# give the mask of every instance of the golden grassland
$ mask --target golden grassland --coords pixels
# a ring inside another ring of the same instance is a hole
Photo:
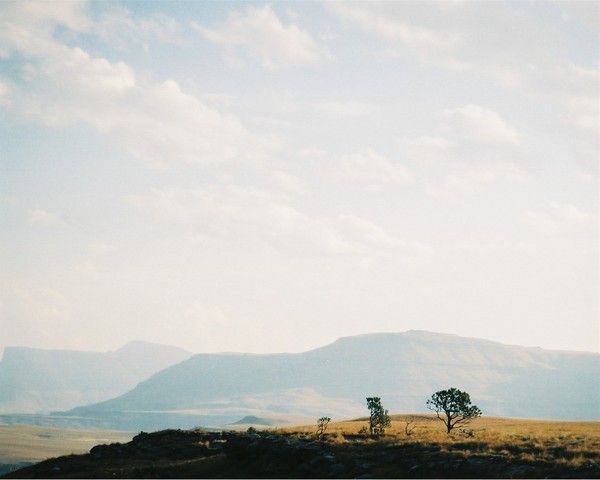
[[[393,415],[391,427],[387,428],[384,438],[374,440],[360,434],[361,429],[368,427],[368,418],[330,423],[326,431],[328,441],[341,444],[359,441],[399,443],[416,446],[421,445],[439,446],[442,452],[448,452],[467,458],[472,456],[523,461],[527,463],[551,463],[568,467],[576,467],[600,463],[600,422],[555,421],[486,417],[477,418],[462,428],[456,428],[449,436],[446,432],[444,425],[433,415],[414,414],[416,415]],[[315,434],[316,425],[281,428],[278,432],[290,435],[300,435]]]
[[[126,432],[121,432],[106,430],[93,430],[71,429],[25,425],[0,425],[0,464],[34,461],[39,461],[47,458],[74,453],[86,453],[93,446],[98,444],[130,441],[133,435]]]
[[[247,431],[167,430],[137,435],[130,443],[106,445],[94,448],[88,455],[70,455],[52,459],[7,474],[6,478],[564,478],[600,478],[600,422],[564,422],[482,417],[473,421],[466,427],[447,435],[443,424],[432,415],[395,415],[385,435],[376,439],[362,432],[369,425],[366,418],[331,423],[324,437],[316,435],[316,425],[260,429]],[[117,438],[96,438],[89,442],[109,443]]]

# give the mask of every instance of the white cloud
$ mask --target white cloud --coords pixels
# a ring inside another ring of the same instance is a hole
[[[368,115],[373,112],[374,108],[371,104],[362,102],[352,101],[334,101],[332,102],[324,102],[320,105],[320,109],[326,113],[343,117],[359,117]]]
[[[566,28],[551,28],[538,20],[540,15],[517,15],[508,3],[496,2],[462,2],[451,5],[448,1],[433,7],[425,2],[382,2],[373,1],[361,3],[327,2],[330,11],[339,18],[371,34],[384,44],[374,48],[379,56],[414,55],[424,63],[438,66],[469,77],[466,81],[471,82],[474,78],[490,80],[495,84],[556,104],[562,104],[563,111],[558,113],[557,118],[597,136],[599,130],[598,71],[595,58],[586,67],[573,65],[565,59],[557,45],[564,45],[569,36],[564,34],[565,30],[586,30],[598,39],[597,24],[592,27],[594,15],[586,19],[584,13],[598,10],[579,2],[559,2],[548,5],[548,11],[562,14]],[[581,26],[584,21],[588,27]]]
[[[434,197],[451,198],[459,196],[473,194],[479,192],[485,186],[495,181],[497,177],[494,172],[484,168],[466,170],[461,172],[454,172],[447,175],[439,185],[429,185],[426,190],[428,194]]]
[[[72,94],[95,94],[110,96],[123,94],[136,86],[135,74],[129,66],[122,62],[112,63],[103,58],[95,58],[79,48],[70,48],[56,45],[52,52],[51,61],[47,57],[37,65],[31,64],[24,78],[25,83],[33,82],[40,77],[48,81],[54,82],[59,86],[68,90]]]
[[[537,97],[546,105],[555,108],[558,114],[552,119],[562,128],[576,127],[580,132],[590,134],[589,138],[594,142],[600,133],[600,103],[598,99],[600,95],[600,68],[595,66],[583,67],[574,63],[557,60],[543,64],[530,64],[524,71],[522,86],[529,95]]]
[[[135,18],[127,8],[113,5],[108,9],[103,10],[97,19],[91,18],[88,11],[88,1],[82,0],[45,2],[36,0],[24,2],[4,2],[0,7],[0,58],[8,55],[12,50],[37,55],[46,47],[51,47],[53,43],[52,37],[56,26],[60,25],[72,31],[95,34],[111,45],[122,48],[140,44],[147,50],[152,39],[164,43],[182,43],[181,26],[174,18],[160,14]]]
[[[452,145],[446,138],[438,136],[423,135],[415,137],[404,137],[399,140],[399,145],[405,148],[409,159],[420,164],[437,164],[444,159]]]
[[[282,171],[274,171],[271,176],[276,185],[285,191],[295,194],[302,193],[305,191],[306,187],[303,181],[298,177]]]
[[[154,14],[150,16],[138,18],[133,16],[127,8],[120,6],[115,6],[102,12],[98,20],[94,22],[92,27],[94,32],[105,41],[120,48],[127,48],[133,45],[140,45],[148,52],[152,41],[163,43],[183,44],[182,28],[179,22],[173,18],[162,14]]]
[[[454,68],[459,68],[463,67],[448,54],[454,50],[460,45],[460,36],[456,34],[447,34],[405,20],[401,20],[377,8],[378,4],[372,3],[331,2],[327,4],[331,11],[341,19],[356,25],[364,31],[371,32],[389,42],[396,47],[401,46],[424,62],[434,59]]]
[[[411,165],[425,185],[425,193],[434,197],[452,199],[480,193],[493,184],[501,180],[519,184],[527,180],[528,174],[523,167],[505,159],[493,148],[486,148],[483,156],[481,152],[482,147],[477,141],[481,134],[477,135],[474,130],[486,129],[486,138],[490,138],[489,128],[480,126],[474,120],[473,123],[466,122],[460,125],[453,123],[450,130],[454,132],[452,141],[440,136],[426,135],[400,138],[398,143],[405,151],[407,158],[411,161]],[[471,108],[465,108],[468,117]],[[453,111],[449,116],[454,117]],[[462,139],[459,132],[463,132]]]
[[[242,243],[256,247],[262,245],[277,249],[292,250],[305,253],[317,250],[342,251],[350,248],[336,232],[330,231],[323,225],[299,211],[288,203],[283,195],[256,188],[233,185],[214,185],[196,189],[168,188],[156,189],[146,195],[128,197],[131,202],[156,216],[159,221],[164,221],[185,227],[190,235],[208,239],[216,239],[220,242]]]
[[[5,342],[90,348],[118,346],[114,343],[136,338],[208,347],[271,350],[307,348],[322,341],[318,328],[293,328],[307,321],[327,324],[326,338],[360,331],[423,328],[468,331],[491,311],[496,315],[479,330],[518,343],[524,341],[518,323],[535,333],[541,317],[563,327],[544,337],[527,336],[528,341],[569,348],[589,346],[591,313],[597,312],[597,242],[598,70],[592,33],[563,22],[552,3],[515,8],[499,2],[428,5],[420,2],[370,2],[333,5],[350,12],[343,22],[326,13],[320,4],[305,4],[294,17],[281,5],[236,4],[233,16],[203,15],[203,8],[123,8],[110,4],[0,2],[0,114],[5,142],[0,149],[10,165],[20,161],[29,168],[9,168],[2,215],[8,222],[2,281],[21,285],[22,300],[2,300]],[[152,163],[194,162],[159,171],[115,152],[114,146]],[[222,53],[253,67],[234,73],[217,58]],[[215,36],[215,44],[204,40],[189,23],[194,20]],[[272,131],[285,141],[285,149],[267,135]],[[437,247],[435,258],[423,258],[432,252],[420,239]],[[35,285],[52,285],[57,295],[44,292]],[[335,49],[336,59],[328,62],[327,49]],[[37,140],[31,148],[21,148],[30,137]],[[116,200],[132,192],[131,204]],[[20,251],[25,237],[27,256],[11,253]],[[440,293],[432,303],[428,288]],[[545,203],[557,195],[562,204]],[[174,18],[141,12],[165,12]],[[316,64],[318,68],[283,68]],[[497,298],[512,298],[498,306]]]
[[[15,14],[4,21],[10,30],[20,32],[28,37],[27,50],[18,50],[29,56],[30,60],[18,81],[14,81],[3,97],[11,110],[15,113],[53,127],[67,127],[83,123],[115,139],[135,156],[156,164],[180,161],[195,163],[214,163],[230,160],[255,160],[276,146],[276,140],[251,134],[237,117],[223,113],[203,103],[199,98],[184,92],[175,80],[160,82],[138,79],[131,67],[122,62],[111,62],[103,58],[96,58],[79,48],[63,45],[53,39],[52,29],[35,30],[36,24],[30,24],[25,14],[27,4],[23,4],[21,15]],[[22,47],[15,42],[8,45],[15,51]],[[47,17],[45,25],[52,20]]]
[[[242,245],[244,249],[265,247],[295,255],[346,255],[375,256],[391,252],[407,258],[430,253],[430,249],[419,242],[396,238],[381,227],[355,215],[338,215],[334,217],[314,217],[301,212],[282,195],[271,191],[234,185],[214,185],[195,189],[170,188],[154,189],[150,194],[130,196],[127,201],[153,216],[155,220],[185,229],[188,235],[202,239],[213,240],[221,244],[225,242]]]
[[[398,162],[393,161],[371,149],[368,149],[364,151],[348,154],[341,156],[337,162],[332,173],[332,178],[336,181],[343,183],[354,183],[372,186],[378,186],[386,184],[408,185],[414,182],[414,177],[408,168]]]
[[[211,105],[218,106],[229,107],[234,103],[235,99],[234,95],[223,93],[206,93],[201,95],[202,100]]]
[[[460,130],[471,136],[480,138],[484,140],[501,143],[514,144],[519,144],[519,135],[515,128],[508,123],[495,111],[473,104],[469,104],[462,107],[451,109],[446,109],[445,114]]]
[[[450,145],[450,143],[445,137],[423,135],[416,137],[405,137],[400,139],[400,143],[411,147],[428,149],[430,148],[442,150],[446,150]]]
[[[60,223],[60,220],[58,216],[46,210],[39,208],[28,210],[27,215],[27,219],[29,223],[34,226],[39,226],[48,227],[56,225]]]
[[[88,245],[88,248],[91,254],[95,256],[103,256],[112,253],[116,251],[116,246],[103,242],[93,242]]]
[[[242,52],[247,56],[256,58],[266,69],[276,69],[282,67],[314,64],[324,59],[325,55],[311,35],[294,24],[284,25],[269,4],[262,7],[247,6],[243,11],[236,11],[232,12],[226,22],[219,27],[209,28],[192,21],[193,26],[206,40],[222,46],[232,52]]]
[[[52,36],[57,24],[75,31],[84,31],[90,28],[90,22],[85,11],[87,3],[82,1],[64,2],[55,2],[34,1],[30,2],[0,2],[0,58],[6,57],[15,51],[28,55],[43,55],[46,50],[54,47]]]
[[[600,133],[600,103],[598,99],[600,95],[600,68],[585,68],[575,65],[570,65],[568,68],[562,69],[557,73],[559,86],[564,92],[560,94],[560,100],[566,108],[568,112],[568,118],[571,123],[585,130],[588,130],[596,139]]]
[[[477,194],[490,185],[502,179],[519,182],[523,182],[527,177],[526,173],[516,165],[511,163],[495,163],[497,164],[471,166],[467,165],[454,165],[448,173],[444,175],[440,182],[430,182],[426,188],[426,193],[433,197],[452,199],[465,196]]]
[[[551,202],[544,209],[538,210],[526,210],[521,217],[522,222],[531,227],[545,234],[577,234],[583,232],[597,232],[600,225],[600,217],[596,214],[584,212],[574,205],[569,203]]]
[[[352,215],[339,215],[340,230],[363,244],[373,248],[378,251],[387,250],[403,250],[412,254],[431,255],[432,249],[420,242],[403,240],[392,236],[381,227],[368,220]]]

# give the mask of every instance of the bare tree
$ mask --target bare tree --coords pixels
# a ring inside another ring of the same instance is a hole
[[[413,417],[409,417],[405,422],[405,426],[404,431],[405,431],[405,435],[408,436],[412,435],[413,431],[415,430],[416,426],[414,422],[414,418]]]

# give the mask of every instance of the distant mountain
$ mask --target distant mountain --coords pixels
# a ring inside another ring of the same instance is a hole
[[[0,365],[0,413],[34,413],[68,409],[78,405],[98,402],[123,394],[158,371],[188,358],[193,354],[179,348],[142,342],[132,342],[115,351],[101,352],[58,350],[49,350],[20,347],[6,347]]]
[[[366,396],[381,395],[384,406],[392,412],[416,412],[424,410],[426,398],[439,389],[454,386],[471,392],[472,400],[488,415],[540,418],[600,420],[600,354],[568,352],[508,345],[477,339],[419,331],[409,331],[402,333],[381,333],[342,338],[329,345],[299,354],[199,354],[157,373],[127,393],[111,400],[72,410],[71,415],[101,416],[124,412],[163,411],[208,415],[227,415],[282,416],[289,415],[346,417],[365,413],[364,401]]]
[[[233,422],[229,425],[253,425],[272,426],[281,424],[286,422],[281,420],[261,417],[251,416],[246,416],[241,419],[235,422]]]

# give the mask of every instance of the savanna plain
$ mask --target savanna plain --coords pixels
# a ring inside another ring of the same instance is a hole
[[[600,422],[567,422],[481,417],[447,435],[442,423],[432,415],[393,415],[391,424],[382,436],[374,437],[367,434],[368,418],[330,423],[323,435],[317,435],[315,426],[310,425],[279,428],[254,428],[223,431],[189,430],[166,430],[136,435],[130,443],[113,443],[92,448],[88,454],[57,457],[7,474],[6,478],[237,478],[247,477],[268,478],[324,477],[328,478],[598,478],[600,474]]]

